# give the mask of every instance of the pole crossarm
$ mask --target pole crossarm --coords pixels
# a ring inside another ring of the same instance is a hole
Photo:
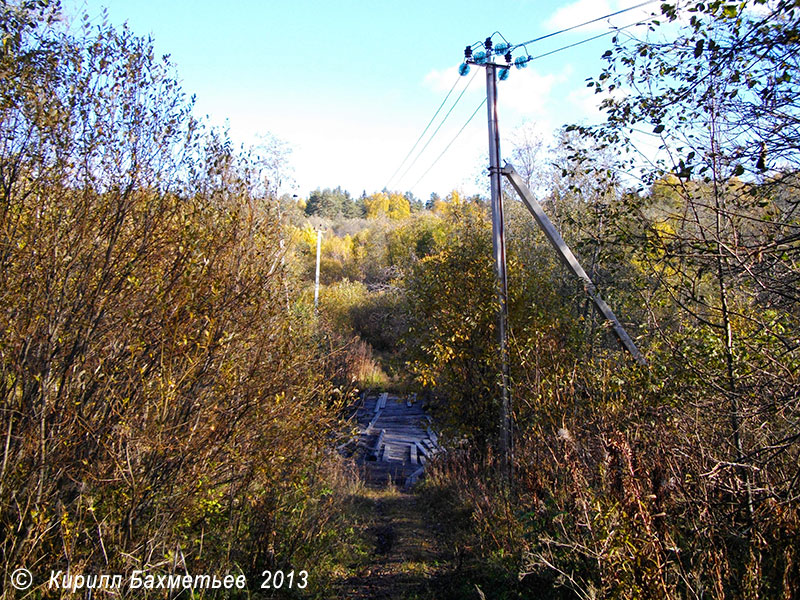
[[[509,181],[544,233],[550,243],[554,248],[563,264],[578,278],[582,281],[585,291],[598,309],[611,324],[614,332],[621,343],[640,365],[647,365],[646,360],[608,305],[599,294],[594,284],[533,195],[530,191],[522,178],[510,163],[506,162],[501,172]]]

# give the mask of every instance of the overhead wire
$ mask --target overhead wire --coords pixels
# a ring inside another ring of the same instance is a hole
[[[418,145],[446,103],[455,88],[461,79],[461,75],[458,75],[456,79],[442,102],[424,129],[398,167],[391,176],[384,187],[384,188],[388,188],[389,185],[394,179]]]
[[[510,51],[607,19],[635,10],[661,0],[647,0],[635,5],[544,35],[510,47]],[[623,27],[614,28],[599,34],[536,56],[528,56],[524,63],[525,64],[624,30],[641,23],[637,22]],[[428,140],[400,177],[398,184],[404,179],[433,140],[464,94],[475,77],[476,71]],[[475,110],[467,121],[412,187],[416,187],[424,178],[452,145],[486,102],[485,98]],[[445,104],[457,84],[457,80],[422,133],[390,179],[389,183],[393,180],[418,145]],[[498,31],[491,36],[498,34],[503,37]],[[477,42],[470,47],[481,44]]]
[[[579,41],[536,56],[528,56],[524,62],[525,64],[551,55],[601,38],[610,35],[620,32],[640,24],[642,23],[638,21],[622,27],[616,27],[610,30]]]
[[[563,46],[554,50],[535,56],[529,56],[525,62],[531,62],[574,47],[629,28],[638,25],[639,21],[622,27],[616,28],[571,44]],[[466,122],[432,163],[412,187],[413,188],[417,186],[433,168],[444,155],[472,120],[480,109],[486,102],[485,97]],[[416,157],[419,158],[421,154]],[[429,143],[433,138],[432,136]]]
[[[484,98],[474,111],[466,122],[437,157],[430,165],[428,168],[416,182],[412,187],[413,188],[417,186],[433,168],[444,155],[469,124],[478,112],[486,103],[486,98]]]
[[[397,181],[398,185],[405,177],[425,151],[440,130],[471,84],[478,72],[477,70],[475,72],[450,108],[445,115],[442,120],[419,152],[400,177],[401,178]]]
[[[510,48],[512,50],[550,38],[603,20],[628,12],[659,1],[661,0],[646,0],[646,1],[630,7],[578,24],[523,42],[515,45]]]

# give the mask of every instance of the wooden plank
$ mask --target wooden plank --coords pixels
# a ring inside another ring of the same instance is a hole
[[[395,462],[400,463],[404,462],[404,448],[393,445],[384,442],[382,460],[384,462]]]
[[[389,430],[396,435],[403,435],[419,439],[428,437],[426,432],[418,428],[409,427],[393,426],[385,421],[385,419],[381,419],[382,428]]]
[[[392,429],[399,432],[410,433],[422,437],[427,437],[427,433],[424,429],[400,422],[386,417],[386,413],[382,411],[382,416],[381,421],[383,428]]]
[[[381,416],[381,412],[382,411],[378,410],[367,426],[366,431],[369,434],[371,434],[375,425],[377,421],[380,417]]]
[[[381,430],[375,443],[371,451],[371,454],[375,460],[377,460],[382,446],[385,433],[385,430]]]
[[[429,427],[428,426],[427,431],[428,436],[432,441],[433,443],[438,445],[438,437],[434,431]]]
[[[420,442],[424,439],[426,439],[424,435],[405,435],[394,431],[390,428],[384,427],[383,425],[379,428],[385,432],[384,443],[405,444],[417,442]]]
[[[352,445],[352,444],[357,441],[353,438],[351,438],[351,439],[341,444],[336,447],[337,452],[341,452],[344,449]]]
[[[424,467],[421,466],[410,474],[406,479],[405,485],[406,489],[412,487],[419,479],[424,472]]]
[[[431,418],[423,410],[416,393],[403,396],[392,395],[388,392],[382,392],[364,401],[363,410],[356,414],[360,431],[355,441],[359,449],[363,447],[367,481],[378,483],[392,480],[405,481],[411,486],[422,474],[422,469],[434,455],[439,452],[438,437],[431,427]]]
[[[424,438],[415,436],[401,437],[391,435],[391,432],[386,431],[388,432],[384,441],[399,444],[406,444],[404,445],[413,444],[419,441]]]
[[[418,450],[421,454],[427,458],[430,458],[431,454],[430,450],[418,442],[414,442]]]

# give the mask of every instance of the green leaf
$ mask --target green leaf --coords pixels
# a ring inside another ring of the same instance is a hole
[[[702,55],[705,41],[703,39],[699,39],[696,43],[694,51],[694,58],[698,58]]]
[[[653,130],[653,131],[655,134],[659,134],[663,132],[665,128],[666,127],[662,124],[658,124]]]

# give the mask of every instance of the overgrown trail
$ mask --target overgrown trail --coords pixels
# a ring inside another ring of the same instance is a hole
[[[353,575],[344,580],[338,590],[338,598],[359,599],[432,599],[440,597],[441,579],[449,569],[453,557],[443,545],[431,515],[427,513],[421,498],[414,493],[403,492],[390,485],[385,487],[365,487],[362,496],[358,499],[357,506],[364,527],[363,531],[368,553]]]
[[[402,397],[384,392],[366,397],[355,412],[360,432],[346,450],[358,465],[362,478],[362,484],[353,499],[353,518],[361,537],[361,556],[357,563],[349,566],[349,573],[336,585],[338,598],[356,599],[369,598],[416,599],[441,598],[441,578],[452,569],[452,553],[448,553],[441,531],[422,494],[414,490],[413,486],[428,460],[440,451],[431,423],[415,394]]]

